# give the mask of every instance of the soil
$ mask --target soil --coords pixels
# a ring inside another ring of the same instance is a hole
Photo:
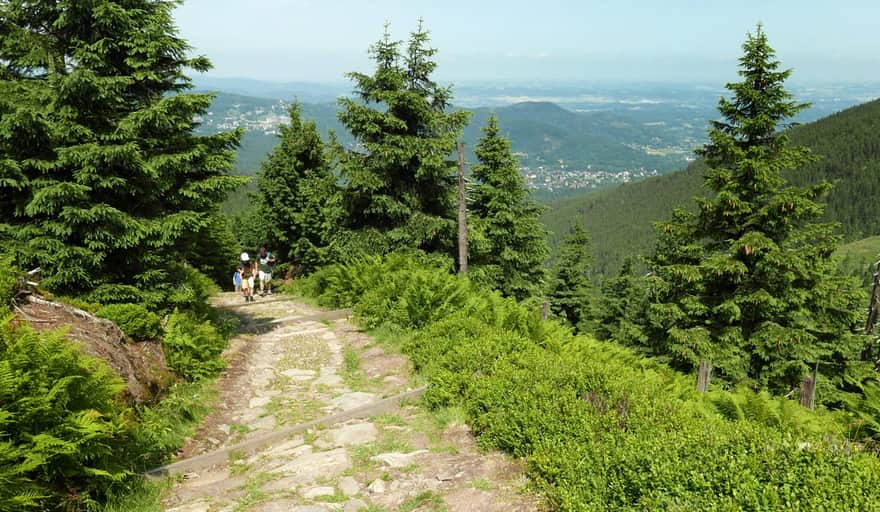
[[[133,403],[142,403],[151,401],[173,381],[174,377],[167,367],[161,344],[157,341],[132,342],[112,321],[97,317],[66,304],[48,301],[37,297],[31,296],[16,307],[18,319],[39,331],[62,329],[66,331],[65,337],[78,345],[82,352],[104,360],[126,384],[126,399]]]
[[[366,405],[413,388],[418,381],[407,358],[390,345],[377,342],[346,319],[320,320],[320,311],[289,297],[277,296],[245,306],[240,296],[225,293],[217,301],[217,306],[231,309],[248,319],[242,334],[234,340],[227,355],[232,359],[226,374],[218,382],[219,406],[183,451],[186,456],[211,452],[221,448],[230,450],[227,463],[184,476],[164,499],[166,512],[292,511],[297,512],[420,510],[477,511],[522,511],[542,509],[540,498],[527,492],[524,464],[500,453],[479,451],[472,432],[454,411],[444,415],[431,412],[416,403],[404,403],[392,412],[291,435],[255,453],[237,453],[236,444],[286,427]]]

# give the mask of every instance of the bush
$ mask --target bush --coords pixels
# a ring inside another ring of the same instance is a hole
[[[158,339],[162,331],[161,318],[140,304],[112,304],[103,307],[96,312],[97,316],[110,320],[120,327],[125,334],[134,340],[140,341]]]
[[[880,499],[880,463],[873,455],[840,441],[841,424],[837,415],[810,412],[790,400],[744,390],[696,394],[692,378],[620,346],[576,335],[552,321],[541,321],[536,303],[522,304],[486,291],[417,256],[390,255],[383,258],[367,258],[321,270],[300,287],[329,306],[352,306],[367,327],[386,323],[405,331],[403,349],[430,384],[424,399],[430,407],[463,405],[481,446],[528,459],[530,475],[554,509],[576,511],[607,510],[855,510]]]
[[[14,298],[16,291],[18,270],[13,266],[11,257],[4,255],[0,255],[0,284],[0,315],[4,314],[9,309],[10,301]]]
[[[174,284],[169,287],[164,306],[170,311],[175,309],[192,311],[201,317],[208,317],[214,313],[209,304],[210,297],[220,291],[219,286],[208,277],[194,268],[188,267],[180,270]]]
[[[38,332],[26,327],[11,328],[8,316],[0,325],[0,434],[0,510],[84,509],[129,475],[125,460],[118,456],[126,433],[125,410],[118,399],[125,386],[103,361],[82,354],[67,341],[61,332]]]
[[[103,284],[78,299],[88,302],[104,304],[141,304],[149,310],[161,315],[169,313],[175,309],[195,311],[205,317],[209,312],[208,298],[220,290],[219,286],[206,276],[194,268],[180,265],[173,265],[166,271],[160,272],[156,271],[138,277],[138,286],[110,283]]]
[[[169,318],[162,342],[169,368],[190,381],[216,376],[226,366],[221,356],[226,345],[226,341],[208,320],[200,320],[193,312],[183,312],[175,311]]]

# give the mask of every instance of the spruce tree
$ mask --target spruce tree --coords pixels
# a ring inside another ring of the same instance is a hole
[[[345,184],[343,196],[346,215],[345,224],[351,237],[349,251],[384,252],[403,247],[421,248],[428,251],[451,252],[455,241],[455,162],[448,160],[470,116],[466,111],[449,112],[452,88],[439,85],[430,78],[436,67],[433,57],[437,51],[430,47],[429,35],[420,21],[418,29],[412,33],[407,45],[392,39],[387,27],[383,38],[369,49],[377,68],[373,74],[351,73],[347,76],[354,81],[356,97],[340,99],[339,119],[358,141],[358,147],[341,157],[340,167]]]
[[[807,187],[788,186],[780,173],[799,169],[814,159],[807,148],[791,146],[783,123],[808,106],[795,101],[783,85],[792,72],[781,69],[760,25],[755,33],[748,35],[739,64],[742,81],[726,85],[734,97],[718,102],[722,120],[714,121],[709,132],[710,143],[699,152],[709,166],[704,181],[715,197],[697,199],[699,210],[695,215],[679,209],[671,222],[661,224],[661,238],[652,262],[654,303],[649,314],[659,351],[685,367],[707,357],[726,379],[788,393],[815,366],[839,385],[845,371],[858,367],[862,341],[850,334],[860,310],[859,295],[851,282],[839,276],[832,255],[839,242],[832,225],[817,223],[824,207],[818,202],[831,186],[826,181]],[[833,401],[835,394],[828,390],[823,398]]]
[[[290,124],[280,126],[280,141],[264,163],[256,181],[260,190],[256,196],[254,216],[261,218],[260,224],[267,232],[265,243],[278,255],[280,260],[291,265],[298,270],[308,272],[329,261],[333,238],[340,215],[340,207],[335,175],[331,171],[325,146],[314,121],[302,121],[299,105],[294,104],[289,108]]]
[[[240,132],[194,137],[195,118],[210,106],[211,95],[186,93],[192,87],[184,69],[209,70],[208,59],[186,57],[191,48],[176,33],[171,14],[178,2],[151,0],[68,2],[38,2],[11,0],[0,4],[0,240],[22,265],[43,267],[45,287],[68,292],[85,292],[105,283],[121,283],[146,288],[168,281],[171,264],[185,261],[200,232],[210,224],[218,203],[243,181],[225,174],[232,166]]]
[[[592,330],[587,322],[593,319],[595,290],[589,276],[592,261],[591,246],[591,238],[578,219],[571,227],[569,232],[564,238],[559,257],[554,269],[549,294],[551,309],[554,313],[566,319],[568,323],[580,330]]]
[[[543,284],[545,272],[544,265],[548,252],[546,232],[540,221],[541,207],[529,198],[529,193],[519,172],[517,158],[512,154],[510,140],[500,135],[496,117],[491,115],[484,130],[485,134],[474,149],[479,163],[472,168],[472,177],[475,182],[469,203],[470,219],[477,242],[472,245],[472,254],[469,259],[472,275],[477,279],[487,282],[505,295],[523,299],[540,291]]]
[[[635,275],[635,260],[631,257],[626,257],[618,275],[603,281],[601,288],[601,298],[597,313],[596,327],[594,332],[599,339],[610,340],[636,348],[643,348],[648,341],[645,335],[645,312],[647,308],[647,293],[645,279]]]

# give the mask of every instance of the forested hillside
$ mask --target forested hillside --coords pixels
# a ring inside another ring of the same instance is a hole
[[[794,127],[791,131],[792,142],[810,147],[821,159],[786,177],[793,185],[807,185],[824,179],[833,182],[834,187],[828,195],[825,219],[841,223],[841,231],[849,241],[880,233],[880,209],[876,205],[880,184],[876,178],[880,168],[880,99],[845,110],[816,122]],[[668,219],[675,205],[693,208],[692,197],[707,194],[701,182],[705,167],[699,159],[683,170],[643,181],[563,200],[552,204],[542,219],[557,241],[575,218],[580,218],[595,242],[596,271],[608,275],[614,274],[627,256],[646,255],[656,238],[653,222]]]

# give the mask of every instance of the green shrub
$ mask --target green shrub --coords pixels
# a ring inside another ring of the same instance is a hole
[[[162,331],[161,318],[140,304],[110,304],[99,309],[96,314],[100,317],[110,320],[120,327],[125,334],[134,340],[140,341],[158,339]]]
[[[170,317],[166,326],[165,335],[162,342],[169,368],[190,381],[216,376],[225,367],[225,363],[221,355],[226,346],[226,341],[217,331],[210,321],[201,319],[191,312],[183,312],[175,311]]]
[[[37,332],[25,327],[11,328],[8,317],[0,323],[0,510],[84,509],[92,504],[112,486],[124,480],[129,474],[125,460],[118,456],[126,434],[125,410],[118,398],[125,385],[103,361],[84,355],[65,340],[61,332]]]
[[[147,294],[139,288],[131,285],[111,284],[102,284],[80,299],[88,303],[109,304],[128,304],[133,303],[148,304]],[[149,301],[151,306],[155,307],[154,301]]]
[[[199,315],[206,316],[209,312],[208,298],[220,290],[219,286],[206,276],[194,268],[180,265],[172,265],[165,271],[154,271],[138,277],[139,282],[138,286],[109,283],[102,284],[79,299],[87,302],[105,304],[141,304],[149,310],[161,315],[169,313],[175,309],[196,311]]]
[[[203,318],[212,315],[212,309],[209,304],[209,298],[220,291],[219,286],[208,277],[192,267],[182,268],[178,274],[175,284],[168,288],[164,305],[169,311],[175,309],[192,311]]]
[[[16,292],[18,270],[14,267],[12,258],[6,255],[0,255],[0,315],[4,314],[9,308],[10,302],[13,298]]]

